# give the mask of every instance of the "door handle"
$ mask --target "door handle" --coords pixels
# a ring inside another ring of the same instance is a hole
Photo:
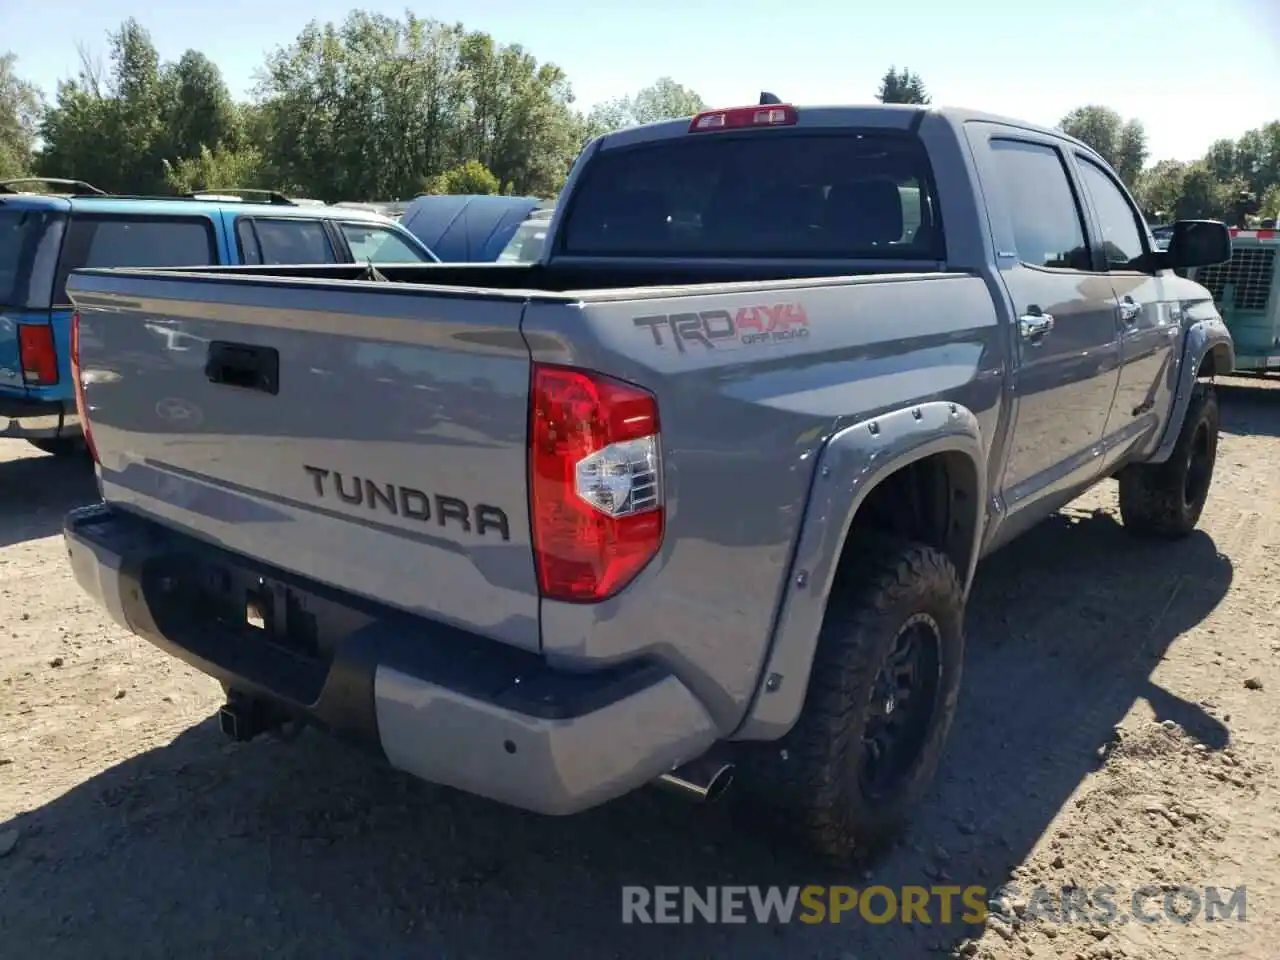
[[[1127,326],[1135,324],[1142,313],[1142,305],[1134,300],[1131,296],[1127,295],[1119,301],[1119,313],[1121,321]]]
[[[214,341],[209,344],[205,368],[206,377],[210,382],[277,395],[279,387],[279,352],[274,348],[220,341]]]
[[[1022,338],[1037,346],[1054,327],[1054,319],[1052,315],[1045,313],[1030,313],[1020,317],[1018,321],[1019,331]]]

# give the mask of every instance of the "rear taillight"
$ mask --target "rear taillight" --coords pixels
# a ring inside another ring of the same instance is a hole
[[[787,104],[740,107],[709,111],[699,114],[692,119],[688,132],[706,132],[718,130],[791,125],[797,124],[798,112],[795,107]]]
[[[658,413],[655,396],[641,388],[594,373],[552,366],[535,365],[532,381],[530,443],[530,489],[533,545],[541,595],[547,598],[575,602],[601,601],[623,589],[660,550],[664,529],[664,505]]]
[[[94,461],[101,463],[92,436],[91,427],[87,414],[87,408],[81,374],[80,359],[80,316],[78,310],[73,315],[71,331],[70,352],[71,368],[78,416],[86,446]]]
[[[49,324],[18,324],[18,338],[21,366],[24,383],[28,386],[47,386],[56,384],[58,380],[57,353],[52,328]]]

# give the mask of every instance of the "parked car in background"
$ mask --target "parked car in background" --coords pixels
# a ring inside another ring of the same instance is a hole
[[[375,213],[394,219],[400,219],[409,205],[410,201],[340,201],[332,205],[336,207],[346,209],[357,209]]]
[[[479,195],[431,195],[416,198],[402,216],[401,223],[446,262],[492,262],[512,257],[503,255],[523,225],[536,215],[555,206],[553,201],[530,197]],[[530,236],[527,230],[521,243]]]
[[[203,266],[225,264],[279,265],[301,263],[419,263],[436,261],[430,250],[394,220],[364,211],[295,201],[273,192],[223,189],[182,197],[149,198],[113,196],[79,181],[22,179],[0,182],[0,438],[21,438],[53,454],[73,453],[82,447],[70,363],[71,305],[66,293],[66,278],[73,269],[84,266]],[[262,195],[264,202],[246,202],[244,194]],[[60,192],[27,192],[36,185]]]
[[[540,259],[544,250],[554,207],[534,209],[517,229],[512,237],[497,257],[497,262],[533,263]]]
[[[1158,225],[1151,227],[1151,231],[1155,248],[1161,251],[1167,250],[1168,246],[1173,234],[1173,225]]]
[[[1232,253],[1228,262],[1204,266],[1192,272],[1190,276],[1210,291],[1236,345],[1235,372],[1260,374],[1280,372],[1280,236],[1271,220],[1271,228],[1261,224],[1257,229],[1235,228],[1231,229]]]

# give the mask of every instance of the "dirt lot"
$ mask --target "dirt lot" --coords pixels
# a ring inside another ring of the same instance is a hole
[[[1241,380],[1223,384],[1224,434],[1211,502],[1198,535],[1173,547],[1135,543],[1118,527],[1111,484],[987,562],[973,596],[965,694],[940,783],[906,843],[872,873],[872,883],[1016,884],[1020,889],[1112,886],[1122,916],[1143,884],[1247,887],[1247,921],[1052,924],[1031,915],[980,927],[885,924],[622,927],[621,884],[867,884],[868,878],[819,869],[730,817],[731,807],[702,809],[650,790],[569,821],[544,819],[410,781],[312,733],[289,745],[266,740],[239,747],[222,740],[211,717],[220,701],[218,686],[112,626],[82,597],[70,578],[58,532],[64,510],[95,496],[88,472],[6,441],[0,456],[0,957],[84,957],[704,957],[893,960],[949,953],[983,957],[1275,958],[1280,929],[1276,895],[1280,849],[1280,710],[1280,390]]]

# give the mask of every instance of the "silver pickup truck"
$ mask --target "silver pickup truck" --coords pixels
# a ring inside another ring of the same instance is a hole
[[[1059,132],[982,114],[899,106],[814,108],[768,103],[626,130],[594,140],[577,161],[552,219],[542,261],[528,264],[78,270],[71,278],[79,400],[104,502],[69,514],[64,533],[76,579],[121,624],[224,684],[223,729],[244,738],[303,719],[372,746],[399,770],[533,811],[572,814],[655,781],[703,798],[721,793],[736,770],[736,792],[831,855],[870,851],[896,834],[935,773],[958,700],[966,598],[978,560],[1107,477],[1119,480],[1123,522],[1137,534],[1177,539],[1194,530],[1210,487],[1220,421],[1211,376],[1233,369],[1233,344],[1205,289],[1173,272],[1229,258],[1229,233],[1220,222],[1181,221],[1158,252],[1130,195],[1095,152]]]

